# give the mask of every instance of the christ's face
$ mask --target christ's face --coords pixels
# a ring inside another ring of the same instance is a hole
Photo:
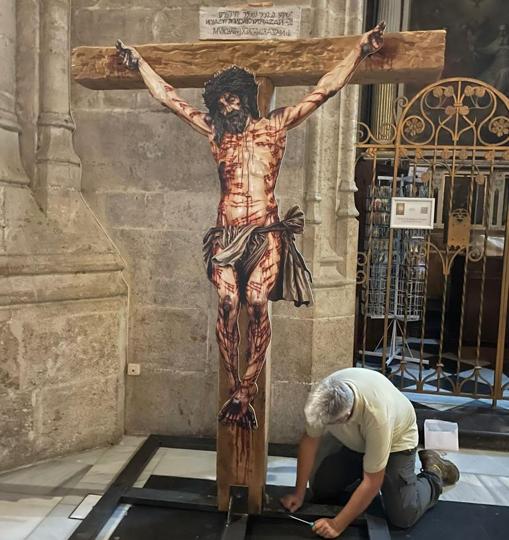
[[[249,112],[242,99],[238,95],[228,92],[224,92],[218,100],[216,112],[212,119],[213,124],[217,135],[217,143],[221,140],[224,133],[235,135],[241,134],[245,129],[250,117]]]
[[[219,99],[219,107],[222,114],[226,116],[230,113],[239,111],[242,106],[240,98],[236,95],[228,92],[224,92]]]

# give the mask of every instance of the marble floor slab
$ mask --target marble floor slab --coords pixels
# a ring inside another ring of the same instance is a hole
[[[490,475],[483,475],[467,473],[462,472],[459,482],[454,486],[445,488],[440,500],[479,504],[509,506],[509,487],[507,483],[509,478],[500,478]]]
[[[67,494],[107,451],[106,449],[101,448],[31,465],[0,474],[0,491],[45,496],[46,495],[63,495]]]
[[[475,404],[483,404],[491,406],[493,402],[489,399],[482,399],[472,400],[471,398],[460,396],[456,396],[449,394],[443,394],[439,395],[435,394],[425,394],[414,392],[405,392],[405,396],[413,402],[421,404],[443,411],[452,409],[464,405],[475,402]],[[509,408],[509,400],[499,400],[497,406],[501,408]]]
[[[277,457],[269,456],[267,470],[267,484],[272,485],[280,485],[292,487],[295,486],[296,478],[296,472],[297,462],[296,458]]]
[[[509,453],[505,452],[486,451],[473,449],[464,449],[457,452],[450,452],[444,453],[444,457],[454,462],[458,467],[462,473],[478,474],[483,475],[499,476],[509,478]]]
[[[67,540],[79,523],[79,519],[69,519],[71,515],[91,491],[101,495],[107,487],[143,442],[145,437],[125,436],[119,444],[111,447],[97,449],[52,460],[13,470],[0,475],[0,540]],[[121,520],[121,507],[107,524],[98,539],[106,540]]]
[[[83,497],[75,495],[65,497],[57,504],[31,533],[25,540],[67,540],[82,521],[81,520],[71,519],[69,517],[75,509],[82,501]]]
[[[216,476],[216,452],[211,451],[193,450],[185,450],[181,449],[167,448],[158,464],[154,469],[152,474],[156,475],[206,479],[215,480]]]
[[[438,452],[445,458],[452,461],[460,471],[460,479],[456,485],[445,488],[440,500],[480,504],[485,504],[509,506],[509,454],[502,452],[486,451],[470,449],[465,449],[458,452]],[[421,463],[417,457],[415,469],[416,473],[420,472]]]
[[[32,532],[46,517],[57,504],[61,501],[61,497],[46,497],[19,495],[0,492],[0,538],[7,540],[26,540]]]
[[[118,444],[106,450],[99,458],[96,462],[79,481],[76,487],[89,493],[102,493],[111,483],[119,472],[127,463],[145,439],[144,437],[126,437]]]

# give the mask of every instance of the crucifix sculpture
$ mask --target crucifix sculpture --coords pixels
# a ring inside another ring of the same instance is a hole
[[[220,510],[227,508],[229,486],[237,484],[249,485],[250,511],[260,510],[266,470],[268,390],[263,368],[270,339],[269,300],[287,299],[300,306],[311,303],[310,277],[302,257],[294,245],[294,234],[302,232],[304,217],[298,207],[292,208],[282,221],[279,217],[274,190],[286,143],[286,132],[298,125],[349,82],[393,82],[437,79],[443,66],[444,32],[411,32],[387,35],[382,51],[370,59],[368,68],[356,69],[363,59],[381,49],[383,24],[360,37],[329,38],[286,42],[262,42],[149,45],[133,48],[118,41],[116,50],[81,46],[73,52],[73,75],[84,86],[99,89],[147,87],[153,96],[198,132],[208,138],[218,168],[221,190],[216,225],[209,230],[204,239],[204,253],[208,275],[220,296],[216,333],[224,369],[220,382],[220,403],[218,435],[218,497]],[[297,105],[268,111],[274,85],[316,84],[316,88]],[[201,112],[178,97],[175,87],[196,87],[205,84],[204,97],[208,113]],[[247,364],[244,374],[239,371],[239,311],[242,304],[247,306]],[[220,59],[227,46],[227,59]],[[255,413],[254,400],[259,390]]]
[[[276,182],[286,146],[287,131],[299,125],[346,84],[363,59],[381,49],[385,24],[381,23],[363,35],[354,49],[331,70],[322,77],[314,89],[298,105],[279,108],[262,117],[258,108],[258,87],[254,75],[241,67],[233,66],[217,73],[206,82],[203,94],[208,113],[201,112],[180,98],[173,87],[159,76],[137,50],[118,41],[116,47],[126,68],[139,71],[151,95],[199,133],[207,137],[217,166],[221,190],[216,223],[207,233],[204,240],[204,253],[208,277],[216,288],[219,298],[216,335],[228,385],[229,397],[217,414],[220,422],[239,426],[244,429],[258,428],[253,402],[258,391],[257,381],[265,362],[266,354],[271,337],[271,326],[269,316],[269,300],[290,300],[297,306],[311,304],[310,274],[294,242],[294,234],[303,232],[304,218],[298,207],[292,208],[281,221],[275,196]],[[246,371],[239,373],[239,316],[242,303],[246,305],[248,314]]]

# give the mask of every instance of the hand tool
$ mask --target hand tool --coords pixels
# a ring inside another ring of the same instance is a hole
[[[290,514],[288,514],[288,518],[289,517],[293,519],[308,525],[308,526],[312,527],[314,526],[314,522],[307,521]]]

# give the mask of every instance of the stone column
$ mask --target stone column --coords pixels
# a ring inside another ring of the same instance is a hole
[[[38,135],[39,145],[37,155],[37,172],[34,190],[39,205],[45,212],[53,214],[57,217],[62,208],[61,201],[67,190],[80,190],[80,161],[74,150],[72,139],[74,123],[70,114],[70,0],[41,0],[40,6],[41,20],[40,65],[40,113],[38,121]],[[55,197],[60,203],[52,205],[51,202]]]
[[[340,258],[335,250],[335,231],[334,216],[335,204],[329,195],[331,191],[330,186],[334,186],[337,173],[337,161],[336,157],[338,140],[340,97],[336,96],[315,112],[308,121],[306,143],[306,188],[305,199],[306,227],[304,239],[304,250],[314,276],[315,288],[325,285],[337,284],[341,277],[337,269]],[[315,9],[313,35],[324,37],[342,34],[345,14],[343,5],[345,1],[317,0]]]
[[[393,113],[394,103],[398,94],[398,85],[389,83],[387,84],[380,84],[373,87],[373,94],[371,120],[371,128],[374,135],[382,141],[387,140],[391,135],[391,130],[385,125],[393,123]],[[402,0],[379,0],[377,21],[385,20],[387,27],[386,32],[400,32],[401,26]]]
[[[19,146],[19,135],[20,129],[15,111],[16,82],[15,75],[16,31],[16,0],[0,0],[0,136],[0,182],[20,184],[28,184],[29,180],[21,164]]]
[[[340,271],[348,285],[349,290],[355,287],[356,274],[358,223],[357,218],[358,212],[355,206],[354,195],[357,190],[355,183],[355,163],[356,155],[355,144],[357,139],[358,119],[359,86],[347,85],[342,91],[340,112],[341,122],[338,149],[337,202],[336,212],[337,226],[338,252],[342,254],[340,265]],[[350,15],[346,23],[344,31],[346,35],[361,34],[363,29],[362,11],[357,0],[347,0],[346,10]],[[354,291],[350,290],[349,301],[354,302]],[[355,307],[351,307],[352,313]]]

